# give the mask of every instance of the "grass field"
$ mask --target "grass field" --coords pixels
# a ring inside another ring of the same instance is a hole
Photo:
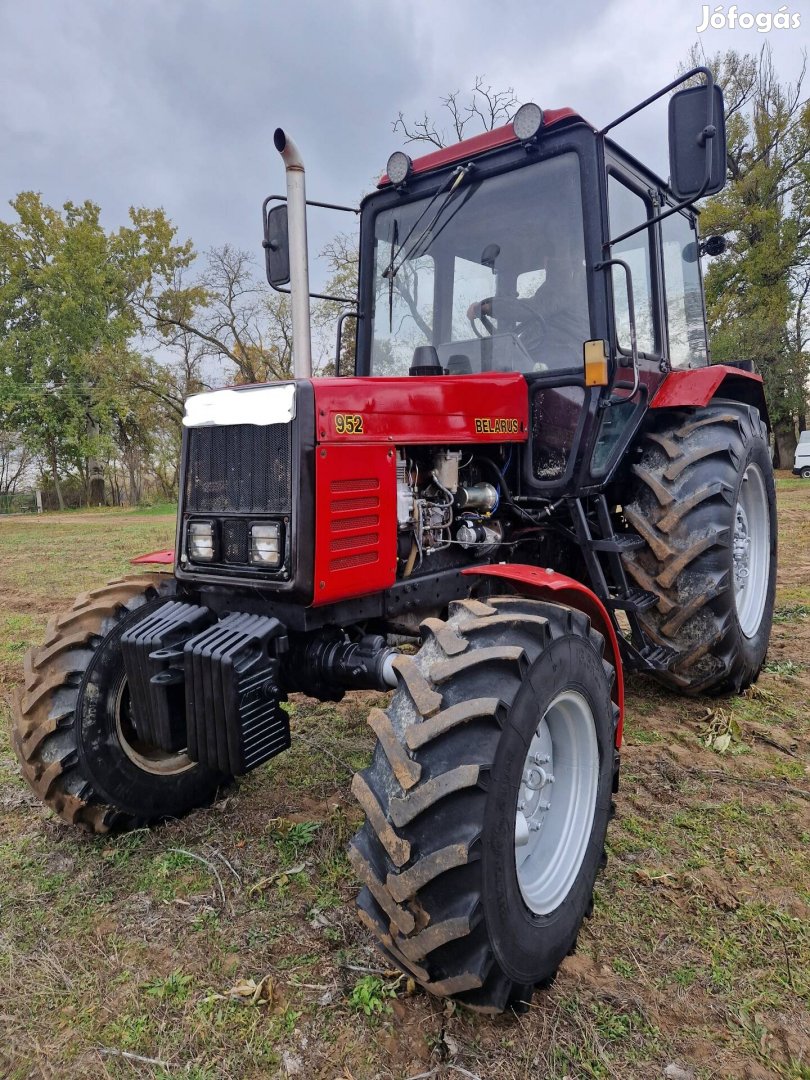
[[[359,818],[348,791],[352,772],[366,763],[372,745],[364,714],[381,695],[351,693],[339,706],[298,699],[292,705],[293,749],[251,775],[216,806],[154,831],[93,840],[63,825],[40,806],[19,778],[8,737],[11,705],[26,649],[40,639],[48,617],[82,591],[129,570],[130,556],[172,544],[172,514],[108,511],[0,519],[0,1077],[245,1078],[298,1076],[310,1080],[404,1080],[409,1077],[529,1080],[576,1078],[810,1078],[810,483],[779,480],[781,564],[774,635],[765,671],[753,691],[731,700],[683,700],[638,677],[630,682],[619,808],[609,833],[610,862],[598,885],[595,911],[553,987],[522,1018],[482,1018],[433,1000],[387,970],[352,913],[356,886],[343,849]]]

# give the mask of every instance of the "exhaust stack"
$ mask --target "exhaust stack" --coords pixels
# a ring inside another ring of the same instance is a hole
[[[305,169],[302,157],[296,145],[280,127],[274,131],[273,141],[284,162],[286,171],[291,294],[293,333],[293,365],[295,378],[310,378],[312,374],[312,363],[306,208]]]

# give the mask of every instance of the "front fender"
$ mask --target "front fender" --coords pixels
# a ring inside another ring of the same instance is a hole
[[[175,555],[173,549],[165,549],[138,556],[130,559],[130,564],[135,565],[174,565]]]
[[[616,746],[621,746],[624,717],[624,692],[622,659],[617,635],[606,608],[596,594],[581,582],[552,570],[540,568],[526,564],[499,564],[466,569],[461,573],[502,579],[509,582],[522,595],[536,599],[543,599],[583,611],[590,619],[592,624],[604,637],[607,656],[614,666],[615,678],[612,695],[619,710],[619,718],[616,735]]]

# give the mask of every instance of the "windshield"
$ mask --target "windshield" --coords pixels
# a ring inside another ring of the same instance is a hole
[[[486,371],[539,372],[581,367],[583,342],[590,337],[579,163],[575,153],[567,153],[477,182],[473,170],[454,185],[447,183],[436,195],[379,212],[375,224],[375,269],[371,371],[377,375],[406,375],[412,366],[441,366],[446,373],[465,374]]]

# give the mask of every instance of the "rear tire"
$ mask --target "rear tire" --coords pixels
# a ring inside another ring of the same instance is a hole
[[[114,581],[105,587],[79,596],[70,610],[50,620],[44,644],[29,651],[25,659],[25,688],[17,697],[11,737],[24,777],[40,799],[66,821],[95,833],[138,828],[184,814],[211,801],[225,778],[199,766],[181,753],[169,754],[138,745],[128,714],[128,694],[119,637],[127,625],[148,606],[157,606],[174,596],[176,584],[171,574],[143,574]]]
[[[641,460],[633,466],[634,485],[623,511],[629,524],[646,542],[646,546],[624,556],[626,570],[639,586],[658,595],[658,605],[639,615],[645,632],[654,642],[676,649],[677,656],[669,671],[656,674],[660,681],[691,694],[741,691],[755,680],[764,662],[771,630],[776,581],[776,513],[774,480],[766,429],[756,408],[731,401],[716,401],[704,409],[666,414],[659,427],[643,436]]]
[[[583,613],[562,606],[514,597],[495,597],[484,604],[470,599],[451,604],[448,622],[428,618],[423,625],[424,644],[417,655],[396,660],[400,684],[387,711],[374,710],[368,720],[379,739],[370,768],[355,776],[352,790],[368,817],[350,846],[350,859],[363,884],[358,900],[360,917],[387,956],[434,995],[451,997],[470,1007],[489,1012],[525,1007],[536,987],[550,984],[563,958],[573,950],[582,921],[592,911],[594,880],[605,860],[604,841],[619,769],[615,741],[618,712],[610,697],[615,670],[603,658],[604,642]],[[516,825],[522,817],[538,841],[516,843]]]

